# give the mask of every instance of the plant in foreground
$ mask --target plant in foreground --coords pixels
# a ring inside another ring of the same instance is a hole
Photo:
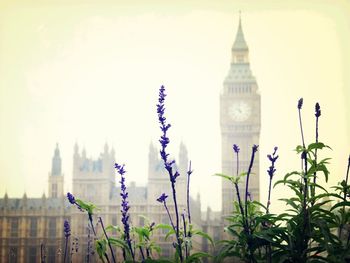
[[[71,204],[76,206],[80,211],[85,212],[83,211],[87,212],[88,216],[88,219],[91,225],[94,234],[96,237],[96,232],[94,227],[93,220],[92,215],[93,217],[93,211],[96,207],[95,205],[91,203],[85,202],[79,199],[76,199],[69,191],[67,194],[67,198],[68,200]]]
[[[64,229],[65,243],[64,258],[64,262],[66,262],[67,255],[68,245],[69,236],[71,235],[70,230],[70,225],[68,220],[65,220],[64,223]]]
[[[164,86],[160,87],[157,108],[158,119],[162,133],[159,141],[161,146],[160,155],[164,165],[165,169],[168,173],[172,192],[172,199],[174,204],[175,216],[175,220],[173,220],[166,203],[166,198],[168,197],[164,192],[156,201],[163,203],[168,215],[171,227],[168,235],[175,234],[176,240],[174,243],[174,248],[176,249],[175,256],[175,261],[179,260],[181,262],[190,262],[197,261],[201,258],[210,256],[209,254],[202,252],[198,252],[191,255],[190,251],[192,246],[191,241],[191,237],[194,235],[199,235],[206,238],[212,242],[211,238],[208,235],[201,231],[192,229],[189,199],[189,189],[190,177],[192,173],[191,161],[187,173],[187,217],[188,221],[187,221],[184,213],[180,218],[176,192],[176,180],[179,175],[180,177],[178,170],[174,169],[175,160],[169,160],[169,154],[166,150],[170,140],[167,133],[171,125],[166,122],[165,111],[165,101],[166,95]],[[183,230],[180,229],[180,221],[182,218]]]
[[[168,173],[171,184],[172,194],[174,204],[175,214],[175,221],[174,230],[176,235],[177,243],[175,244],[177,252],[181,262],[183,262],[182,245],[182,240],[180,237],[179,220],[179,216],[177,200],[175,182],[176,184],[176,178],[180,175],[178,171],[173,172],[173,166],[176,162],[173,160],[168,160],[169,154],[165,151],[170,141],[167,135],[167,132],[171,126],[171,124],[167,124],[165,114],[165,98],[166,96],[165,91],[165,87],[161,86],[159,93],[159,97],[157,107],[158,121],[159,119],[160,127],[162,133],[161,137],[159,141],[161,146],[160,154],[164,164],[164,166]]]
[[[129,215],[128,211],[130,208],[127,198],[128,198],[128,193],[126,190],[125,179],[125,175],[124,177],[125,172],[124,165],[120,165],[116,163],[115,167],[117,170],[121,177],[120,183],[121,185],[121,191],[120,195],[122,199],[121,208],[122,217],[122,221],[124,228],[124,241],[126,242],[133,261],[135,261],[135,257],[133,248],[131,244],[130,233],[130,228],[129,219],[130,215]],[[126,259],[125,256],[125,252],[124,255],[124,260]]]
[[[271,202],[271,182],[275,172],[275,163],[278,158],[276,154],[277,148],[275,148],[273,154],[267,156],[271,163],[267,171],[270,178],[267,207],[255,201],[249,202],[246,197],[243,203],[240,199],[238,182],[245,174],[238,174],[238,167],[236,176],[218,175],[231,181],[235,187],[237,194],[237,202],[235,202],[235,210],[228,219],[230,224],[224,229],[233,236],[233,240],[224,240],[220,242],[224,245],[217,258],[219,261],[225,258],[235,256],[246,262],[280,262],[284,263],[315,262],[350,262],[350,203],[347,199],[350,188],[347,181],[350,167],[350,157],[347,166],[346,179],[341,182],[339,186],[335,187],[337,193],[331,193],[317,183],[320,179],[319,174],[323,174],[327,183],[329,172],[327,168],[329,158],[319,159],[319,152],[329,147],[319,141],[318,120],[321,114],[319,103],[315,104],[316,130],[315,142],[308,145],[305,143],[301,113],[304,99],[300,99],[297,106],[302,143],[296,149],[297,154],[300,154],[302,163],[301,170],[288,173],[283,179],[276,182],[274,186],[283,185],[288,187],[295,194],[290,198],[280,199],[290,208],[280,215],[271,214],[269,210]],[[239,147],[234,144],[234,150],[238,162]],[[265,209],[265,213],[258,212],[257,207]],[[243,204],[248,213],[242,211]],[[336,202],[333,206],[331,201]],[[253,210],[251,214],[248,209]]]
[[[223,245],[221,248],[220,252],[216,259],[217,261],[221,261],[227,258],[234,257],[238,257],[248,262],[257,262],[258,257],[255,255],[255,251],[264,243],[262,239],[258,238],[256,233],[260,231],[260,221],[256,220],[262,214],[258,209],[259,202],[248,200],[250,195],[249,188],[249,178],[251,174],[256,153],[258,149],[258,145],[253,145],[252,148],[251,159],[246,173],[239,174],[239,153],[240,149],[238,145],[234,144],[233,148],[236,158],[236,176],[230,175],[216,174],[224,179],[229,180],[233,185],[236,192],[237,199],[234,203],[234,210],[231,216],[228,217],[229,224],[224,231],[233,236],[233,240],[223,240],[219,242]],[[246,176],[244,201],[241,197],[239,186],[240,179],[245,176]]]

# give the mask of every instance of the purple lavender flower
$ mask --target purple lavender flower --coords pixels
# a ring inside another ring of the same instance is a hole
[[[128,198],[128,194],[125,182],[125,178],[124,175],[126,171],[125,172],[124,166],[126,165],[120,165],[117,163],[115,163],[115,167],[117,171],[121,176],[120,185],[121,183],[121,191],[120,195],[122,199],[121,206],[122,219],[121,220],[123,224],[124,228],[124,236],[125,240],[127,243],[131,254],[134,261],[134,253],[131,245],[130,232],[129,215],[128,211],[130,208],[127,198]]]
[[[301,155],[301,159],[305,160],[307,157],[307,152],[305,151],[303,151]]]
[[[67,198],[69,202],[73,205],[74,205],[82,212],[84,212],[84,210],[76,201],[75,197],[69,192],[67,194]]]
[[[272,155],[268,154],[270,155],[267,155],[267,156],[271,163],[271,165],[267,171],[269,176],[271,177],[269,178],[272,178],[276,170],[275,167],[275,163],[279,156],[277,155],[276,154],[276,153],[278,149],[276,146],[274,149],[274,151]]]
[[[271,163],[271,165],[267,171],[269,176],[269,187],[268,196],[267,207],[267,211],[265,212],[269,213],[269,207],[271,203],[271,191],[272,179],[274,174],[276,170],[275,167],[275,163],[277,160],[279,156],[277,155],[276,154],[276,153],[278,149],[277,147],[274,147],[274,151],[272,155],[267,155],[267,156]]]
[[[167,136],[167,132],[171,125],[166,123],[166,118],[164,114],[165,112],[165,103],[164,105],[166,95],[165,92],[165,87],[163,86],[162,85],[159,91],[159,102],[157,105],[157,109],[158,119],[160,124],[160,128],[162,132],[162,134],[159,141],[161,145],[160,155],[164,163],[165,168],[168,172],[170,177],[171,182],[176,183],[176,178],[180,175],[177,171],[174,175],[172,169],[172,165],[175,164],[175,160],[168,160],[169,153],[166,153],[166,149],[170,141],[170,140]]]
[[[300,98],[298,101],[298,106],[297,106],[299,110],[302,108],[303,102],[303,98]]]
[[[239,153],[240,149],[238,145],[236,144],[234,144],[233,147],[233,149],[235,153]]]
[[[168,160],[169,154],[165,151],[170,141],[167,135],[167,132],[172,125],[166,123],[165,110],[165,98],[166,96],[165,91],[165,87],[161,86],[159,93],[159,97],[158,101],[157,108],[158,119],[160,124],[160,128],[162,132],[159,142],[160,142],[161,146],[160,154],[164,164],[165,169],[168,171],[169,177],[171,184],[174,204],[176,219],[176,226],[173,226],[176,234],[177,242],[177,246],[179,254],[180,262],[183,262],[182,249],[182,244],[181,246],[182,240],[180,239],[179,224],[179,215],[175,187],[176,179],[180,174],[176,171],[174,175],[172,166],[176,162],[173,160]],[[165,207],[166,203],[164,202]]]
[[[158,198],[157,199],[158,202],[163,203],[165,202],[168,196],[168,195],[165,194],[165,193],[161,193],[163,194]]]
[[[319,135],[318,128],[319,117],[321,116],[321,111],[319,103],[317,102],[315,105],[315,110],[316,124],[315,131],[316,143],[318,143],[318,139]],[[315,170],[313,178],[313,183],[316,184],[317,173]],[[310,186],[312,195],[316,194],[315,193],[315,186]],[[315,149],[315,159],[314,161],[316,165],[317,163],[317,149]],[[313,205],[313,200],[312,203]]]
[[[70,236],[71,235],[70,231],[71,231],[69,222],[70,221],[66,220],[64,222],[64,233],[66,238]]]
[[[124,164],[122,165],[117,164],[119,163],[115,163],[115,169],[117,169],[117,172],[121,175],[125,174],[126,172],[124,168],[125,165]]]
[[[321,111],[319,103],[317,102],[315,105],[315,115],[317,118],[321,116]]]
[[[75,204],[76,204],[75,198],[69,191],[67,194],[67,198],[70,203],[74,205]]]

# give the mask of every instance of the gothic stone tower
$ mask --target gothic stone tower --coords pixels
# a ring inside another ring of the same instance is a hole
[[[249,50],[244,37],[240,17],[238,29],[234,43],[231,50],[232,55],[230,68],[223,84],[223,90],[220,97],[220,118],[222,145],[222,173],[229,175],[236,175],[236,164],[232,147],[234,143],[240,147],[239,160],[239,173],[246,172],[249,164],[253,144],[259,144],[260,128],[260,96],[258,92],[258,87],[255,78],[252,74],[249,61]],[[232,201],[236,199],[236,194],[231,184],[226,180],[222,180],[222,212],[224,217],[233,211]],[[259,156],[257,153],[252,172],[255,173],[250,177],[249,190],[253,199],[259,200]],[[242,181],[240,184],[240,191],[242,196],[244,196],[245,186]]]
[[[52,166],[51,173],[49,173],[49,181],[48,179],[49,185],[49,197],[56,198],[61,198],[64,194],[64,188],[63,190],[64,184],[64,177],[62,173],[61,164],[62,163],[58,146],[58,144],[56,144],[56,148],[54,152],[54,155],[52,159]]]
[[[114,149],[110,150],[106,143],[104,147],[104,152],[100,154],[99,158],[95,160],[87,158],[85,149],[83,149],[82,154],[79,154],[79,149],[77,143],[74,148],[73,173],[73,193],[79,198],[86,201],[92,202],[102,209],[108,206],[112,193],[112,191],[116,183],[114,167],[115,160],[114,157],[115,153]]]

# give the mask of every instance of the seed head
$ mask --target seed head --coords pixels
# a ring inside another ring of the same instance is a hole
[[[317,102],[315,105],[315,115],[317,118],[321,116],[321,111],[319,103]]]
[[[160,194],[162,195],[157,199],[158,202],[163,203],[165,202],[168,196],[164,193]]]
[[[303,102],[303,98],[300,98],[298,101],[298,109],[300,110],[302,108]]]
[[[234,144],[233,147],[233,149],[235,153],[239,153],[240,149],[238,145],[236,144]]]
[[[69,222],[70,221],[66,220],[64,222],[64,233],[66,238],[67,238],[69,237],[71,233],[69,232],[71,231]]]

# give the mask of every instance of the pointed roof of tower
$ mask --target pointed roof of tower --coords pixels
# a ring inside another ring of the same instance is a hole
[[[232,47],[232,50],[248,50],[248,47],[244,37],[244,34],[242,29],[241,16],[241,12],[239,15],[239,24],[234,43]]]
[[[58,143],[56,143],[56,147],[54,152],[54,156],[59,158],[60,156],[60,152],[59,148]]]
[[[61,169],[62,161],[60,156],[60,152],[59,148],[58,143],[56,143],[56,147],[54,153],[54,157],[53,155],[52,162],[51,175],[53,176],[57,176],[61,175]]]
[[[178,148],[180,148],[179,152],[181,153],[179,154],[186,154],[187,156],[187,148],[183,141],[180,142],[180,147]]]

